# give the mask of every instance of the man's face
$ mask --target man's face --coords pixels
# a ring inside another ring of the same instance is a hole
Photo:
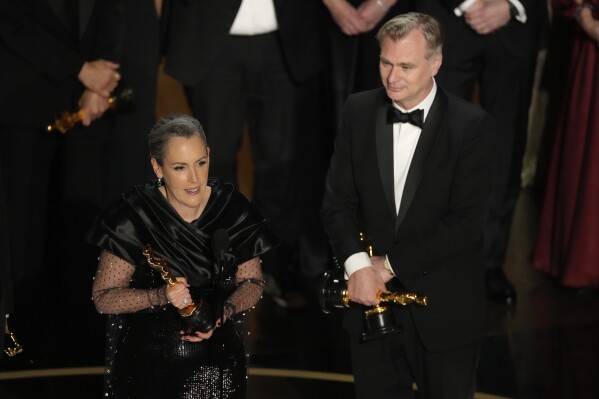
[[[379,66],[381,78],[388,96],[398,105],[404,109],[409,110],[426,98],[433,86],[433,78],[437,73],[441,65],[442,58],[441,54],[432,55],[427,61],[427,43],[420,30],[416,29],[400,40],[394,41],[388,37],[384,38],[381,44],[380,62]]]

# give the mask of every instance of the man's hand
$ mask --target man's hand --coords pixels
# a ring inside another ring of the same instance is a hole
[[[360,34],[369,30],[367,21],[364,18],[352,5],[345,0],[323,0],[324,5],[326,6],[335,22],[344,34],[351,36]]]
[[[109,104],[106,98],[95,92],[90,90],[85,90],[82,96],[79,101],[80,111],[81,115],[81,122],[83,126],[89,126],[91,122],[101,117],[104,112],[109,109]]]
[[[389,272],[384,266],[385,256],[372,256],[371,258],[373,266],[373,267],[384,283],[386,283],[390,281],[394,276],[394,275]]]
[[[478,0],[464,12],[464,17],[467,24],[478,34],[485,35],[493,32],[507,24],[511,18],[509,4],[507,0]]]
[[[379,301],[377,294],[381,292],[385,292],[386,288],[383,280],[373,267],[366,267],[356,271],[350,275],[348,282],[348,292],[351,301],[365,305],[371,306],[378,305]]]
[[[384,0],[387,7],[383,8],[376,3],[376,0],[368,0],[362,2],[358,7],[358,11],[361,16],[366,23],[366,27],[367,31],[372,30],[383,18],[391,5],[394,4],[395,0]]]
[[[88,89],[97,93],[104,97],[108,97],[112,91],[116,88],[121,77],[118,71],[119,65],[112,62],[100,59],[95,61],[85,62],[78,76],[79,81]]]

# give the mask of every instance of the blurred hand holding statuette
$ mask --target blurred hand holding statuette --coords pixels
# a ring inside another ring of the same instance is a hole
[[[56,118],[54,122],[50,124],[45,128],[48,133],[58,132],[64,134],[71,130],[76,125],[82,121],[84,111],[80,110],[76,112],[69,112],[65,111],[61,113],[59,117]],[[126,87],[121,90],[116,90],[116,94],[110,96],[107,100],[109,104],[109,109],[112,110],[122,112],[128,112],[134,107],[134,94],[132,88]]]

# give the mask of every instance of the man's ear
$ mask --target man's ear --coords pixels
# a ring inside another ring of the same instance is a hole
[[[432,76],[436,76],[442,64],[442,54],[441,52],[436,55],[435,55],[433,61],[432,59],[431,68]]]

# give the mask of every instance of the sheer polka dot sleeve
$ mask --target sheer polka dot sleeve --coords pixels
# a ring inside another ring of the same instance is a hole
[[[255,306],[262,296],[265,282],[264,282],[261,269],[261,262],[258,256],[238,266],[236,274],[236,283],[237,287],[225,302],[225,316],[230,317],[238,313],[242,313]]]
[[[111,253],[107,251],[103,251],[100,256],[98,266],[94,280],[92,290],[92,298],[98,312],[108,314],[115,314],[130,313],[150,308],[167,304],[168,300],[166,296],[166,285],[160,288],[148,290],[129,288],[129,284],[132,276],[135,270],[135,266]]]

